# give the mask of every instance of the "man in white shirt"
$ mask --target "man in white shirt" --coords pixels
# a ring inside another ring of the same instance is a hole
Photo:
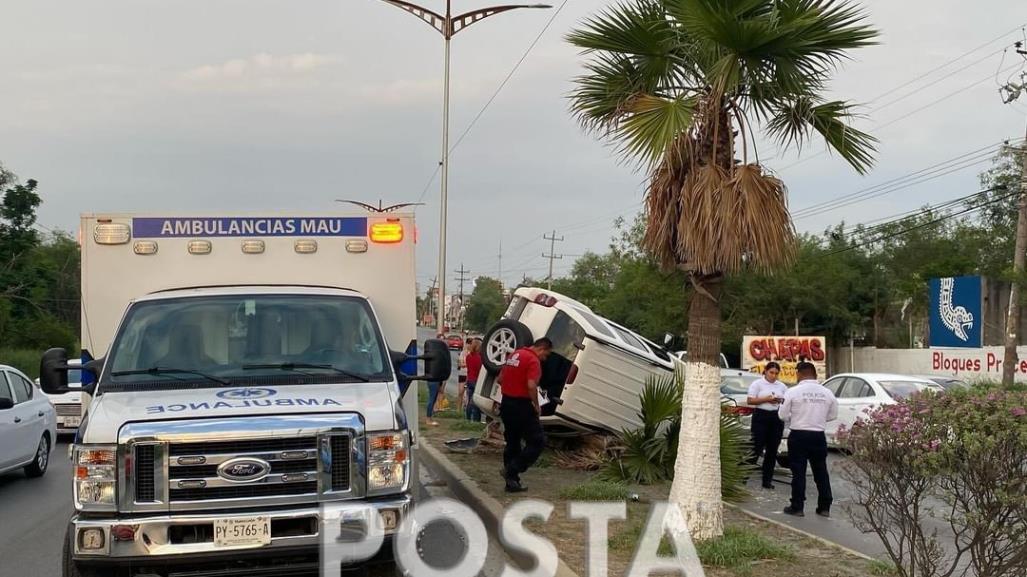
[[[826,423],[837,419],[838,404],[832,392],[821,385],[817,380],[816,368],[809,362],[800,362],[797,366],[798,384],[787,392],[779,411],[780,418],[789,423],[790,431],[788,442],[789,456],[792,474],[792,495],[790,505],[783,510],[787,514],[800,517],[804,516],[804,504],[806,497],[806,472],[808,463],[812,470],[818,493],[817,515],[830,517],[830,508],[833,500],[827,464],[827,446],[825,433]]]
[[[778,380],[781,367],[775,362],[769,362],[764,369],[764,377],[753,382],[748,389],[747,404],[754,407],[751,426],[753,446],[753,462],[754,466],[762,456],[762,485],[764,489],[774,490],[773,478],[778,452],[785,424],[780,420],[778,411],[788,387]]]

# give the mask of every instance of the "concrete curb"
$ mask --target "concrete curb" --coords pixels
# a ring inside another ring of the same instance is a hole
[[[504,511],[502,504],[479,487],[477,483],[441,452],[422,437],[419,441],[420,456],[425,465],[446,482],[450,490],[456,497],[474,510],[480,517],[489,533],[498,537]],[[535,555],[517,549],[507,548],[500,542],[507,556],[523,569],[535,566]],[[555,577],[580,577],[560,559]]]
[[[744,509],[737,505],[729,503],[723,503],[727,507],[742,513],[752,518],[763,522],[768,523],[815,541],[823,545],[837,549],[848,554],[867,561],[879,561],[875,558],[824,538],[781,522]]]

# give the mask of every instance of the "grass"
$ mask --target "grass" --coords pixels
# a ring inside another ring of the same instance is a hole
[[[747,573],[752,563],[765,560],[782,560],[789,561],[795,559],[795,554],[791,549],[774,544],[759,533],[749,528],[731,527],[726,527],[722,537],[703,542],[696,543],[696,549],[701,561],[705,566],[731,569],[737,573]]]
[[[644,527],[644,521],[639,521],[629,525],[624,529],[609,539],[609,548],[614,551],[631,553],[636,549],[641,540]],[[673,545],[668,536],[664,535],[658,549],[658,554],[662,556],[671,556],[674,552]]]
[[[22,349],[0,348],[0,364],[5,364],[17,368],[33,379],[38,377],[39,367],[43,351],[39,351],[32,349]]]
[[[872,575],[883,577],[890,577],[898,574],[896,567],[889,561],[873,560],[868,562],[869,570]]]
[[[591,481],[565,488],[560,493],[561,498],[571,501],[624,501],[628,499],[629,495],[629,490],[627,485],[615,482],[591,480]]]
[[[455,431],[481,433],[485,428],[485,424],[483,423],[463,420],[465,421],[458,421],[450,424],[448,429]]]

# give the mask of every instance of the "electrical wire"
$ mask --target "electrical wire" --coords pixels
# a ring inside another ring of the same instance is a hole
[[[526,49],[522,55],[491,96],[482,107],[450,148],[449,155],[460,145],[475,125],[481,118],[489,107],[496,99],[526,59],[566,6],[569,0],[564,0],[562,2]],[[441,169],[440,161],[416,202],[421,203]]]

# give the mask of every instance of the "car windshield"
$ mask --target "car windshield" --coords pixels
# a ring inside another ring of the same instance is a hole
[[[901,400],[909,398],[913,394],[930,388],[929,383],[924,383],[912,381],[879,381],[880,385],[890,397],[896,400]]]
[[[378,325],[366,300],[354,297],[319,295],[248,295],[194,297],[139,302],[130,308],[111,348],[110,371],[105,373],[104,382],[117,384],[185,381],[192,383],[227,381],[270,375],[306,382],[391,380],[391,369]]]

